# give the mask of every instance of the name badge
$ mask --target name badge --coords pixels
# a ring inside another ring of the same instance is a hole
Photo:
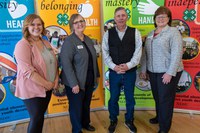
[[[78,45],[77,48],[79,49],[83,49],[83,45]]]

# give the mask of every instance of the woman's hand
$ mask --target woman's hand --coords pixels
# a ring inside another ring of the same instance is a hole
[[[80,90],[79,86],[77,85],[72,88],[72,92],[75,94],[78,94]]]
[[[55,85],[54,82],[47,81],[46,86],[45,84],[45,89],[49,91],[50,89],[51,91],[54,86]]]
[[[170,82],[172,78],[172,76],[166,73],[161,77],[164,79],[161,81],[165,84],[171,83]]]
[[[54,81],[54,85],[53,89],[58,89],[58,83],[59,85],[58,81]]]
[[[145,72],[141,72],[139,75],[140,78],[146,80],[147,78],[147,74]]]
[[[59,83],[59,79],[57,74],[55,81],[54,80],[54,85],[53,89],[58,89]]]

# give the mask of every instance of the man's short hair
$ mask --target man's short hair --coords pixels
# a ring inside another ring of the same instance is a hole
[[[114,16],[116,13],[117,12],[121,10],[124,10],[126,13],[126,9],[123,7],[118,7],[115,9]]]

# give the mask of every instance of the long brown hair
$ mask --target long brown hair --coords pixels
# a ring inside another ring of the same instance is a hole
[[[40,19],[40,20],[42,24],[43,30],[42,31],[42,35],[46,34],[45,33],[44,21],[43,21],[39,15],[33,14],[29,14],[31,15],[28,15],[25,19],[23,23],[23,29],[22,30],[23,36],[27,41],[30,35],[29,31],[28,30],[28,26],[32,24],[32,22],[36,19]]]

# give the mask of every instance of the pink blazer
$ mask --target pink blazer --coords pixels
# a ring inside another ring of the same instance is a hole
[[[32,72],[36,72],[45,79],[46,79],[46,65],[41,54],[41,53],[38,48],[34,45],[30,45],[28,41],[27,40],[23,38],[16,44],[15,48],[14,53],[17,63],[17,74],[16,85],[15,96],[20,98],[23,99],[27,99],[35,97],[46,97],[46,93],[45,88],[37,84],[31,80],[31,76]],[[44,44],[49,48],[51,48],[49,41],[43,40]],[[52,52],[54,56],[55,54],[53,53],[53,49]]]

